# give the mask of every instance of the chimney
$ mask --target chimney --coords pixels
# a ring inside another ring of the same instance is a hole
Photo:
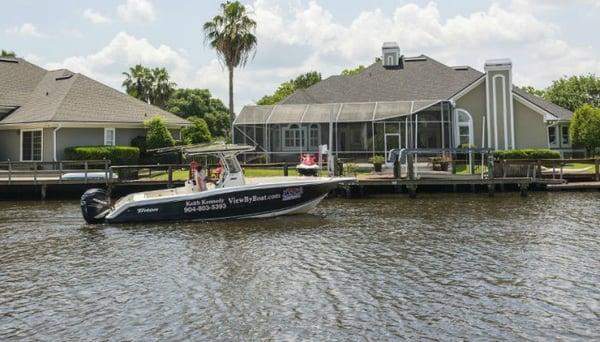
[[[387,68],[396,68],[400,66],[401,55],[400,54],[400,48],[396,42],[384,42],[382,49],[382,65]]]

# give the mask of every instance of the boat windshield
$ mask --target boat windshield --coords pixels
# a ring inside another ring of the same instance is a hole
[[[224,160],[228,167],[230,173],[237,173],[241,172],[241,167],[235,155],[230,155],[232,156],[228,156],[224,157]]]

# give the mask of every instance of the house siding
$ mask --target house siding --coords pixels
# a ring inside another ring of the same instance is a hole
[[[546,123],[543,120],[543,116],[517,101],[514,101],[515,129],[515,140],[516,148],[520,149],[525,148],[548,148],[547,127]]]
[[[474,145],[479,148],[483,147],[482,136],[483,119],[486,113],[485,92],[485,84],[484,82],[456,101],[456,109],[462,109],[467,111],[471,115],[473,122],[473,133]]]

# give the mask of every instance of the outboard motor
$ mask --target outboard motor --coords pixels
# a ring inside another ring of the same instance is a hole
[[[88,190],[82,195],[80,204],[83,217],[87,223],[102,223],[104,220],[104,218],[108,213],[110,209],[110,199],[109,195],[107,191],[103,189],[94,188]]]

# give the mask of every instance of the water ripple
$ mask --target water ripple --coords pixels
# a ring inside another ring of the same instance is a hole
[[[441,340],[488,339],[600,339],[600,284],[599,193],[533,193],[526,199],[503,193],[491,199],[480,195],[426,195],[413,200],[397,196],[352,200],[328,199],[310,215],[262,220],[207,223],[157,223],[116,226],[87,226],[82,223],[76,202],[0,202],[0,339],[79,340],[99,339],[134,340],[387,340],[423,338]]]

